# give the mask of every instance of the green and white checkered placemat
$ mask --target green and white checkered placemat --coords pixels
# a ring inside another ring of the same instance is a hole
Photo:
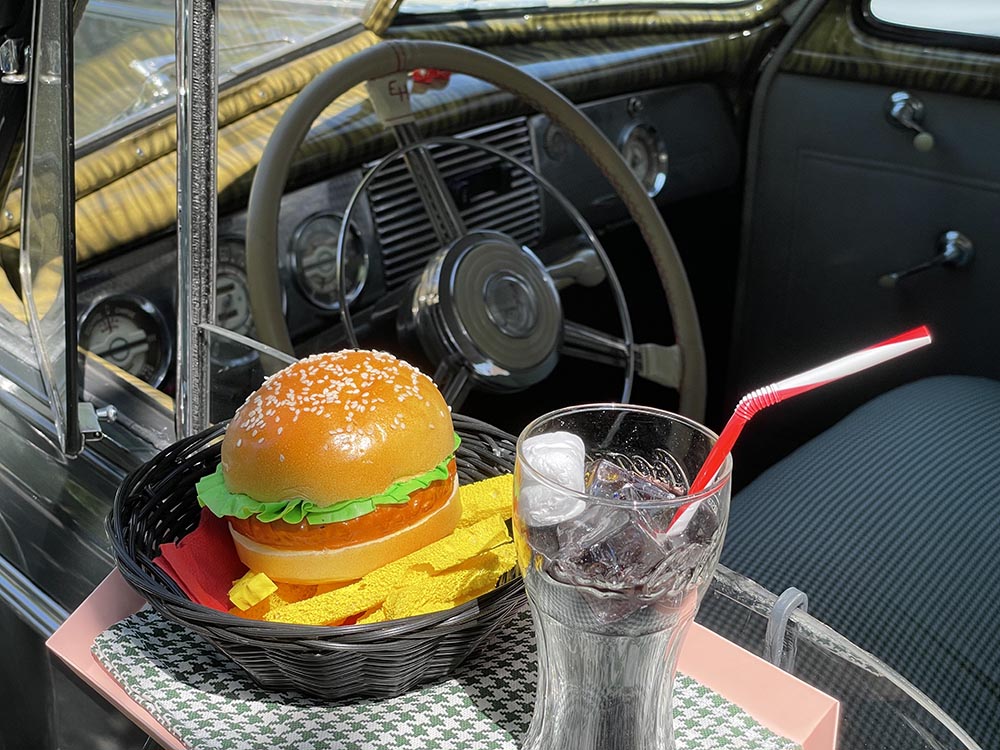
[[[333,703],[290,692],[268,692],[256,685],[240,668],[201,639],[150,610],[139,611],[97,637],[92,653],[127,693],[192,750],[377,750],[404,748],[408,750],[517,750],[529,723],[535,692],[535,650],[530,618],[526,612],[498,632],[493,645],[468,661],[453,678],[391,699]],[[795,750],[799,746],[765,728],[736,706],[688,677],[679,674],[675,686],[675,737],[678,750]]]

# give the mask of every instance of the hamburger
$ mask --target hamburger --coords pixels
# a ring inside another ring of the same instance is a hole
[[[448,406],[433,382],[416,368],[384,352],[349,350],[310,356],[271,376],[237,411],[223,437],[219,468],[198,483],[199,502],[227,522],[239,556],[246,566],[277,581],[308,584],[351,581],[452,533],[461,516],[454,454],[458,444]]]

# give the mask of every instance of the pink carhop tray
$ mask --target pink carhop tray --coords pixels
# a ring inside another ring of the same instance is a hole
[[[840,709],[838,701],[696,623],[689,632],[680,655],[678,671],[741,709],[763,727],[805,750],[835,750]],[[46,646],[77,674],[163,747],[172,750],[198,750],[196,744],[185,745],[169,731],[145,708],[130,696],[93,655],[91,649],[99,635],[115,624],[140,610],[146,602],[125,583],[115,569],[49,639]],[[154,711],[159,706],[147,702]],[[347,747],[336,742],[336,747]]]
[[[91,648],[97,636],[115,623],[136,612],[146,604],[145,600],[126,583],[116,568],[70,616],[47,641],[46,646],[63,661],[82,679],[103,696],[166,750],[187,750],[183,744],[171,734],[145,709],[129,696],[92,655]]]

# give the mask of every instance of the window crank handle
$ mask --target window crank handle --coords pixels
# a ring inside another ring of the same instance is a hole
[[[974,258],[974,246],[970,239],[962,233],[955,230],[950,230],[941,235],[938,241],[938,253],[930,260],[902,271],[885,274],[879,278],[878,283],[883,288],[895,288],[903,278],[937,267],[944,267],[959,268],[967,266]]]
[[[918,98],[905,91],[897,91],[890,95],[887,112],[890,123],[900,128],[914,132],[913,143],[915,150],[922,152],[930,152],[935,146],[935,137],[921,125],[925,114],[925,108],[923,102]]]

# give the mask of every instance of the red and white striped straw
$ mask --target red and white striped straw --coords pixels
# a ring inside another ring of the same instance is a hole
[[[931,336],[927,326],[922,326],[826,364],[755,390],[743,397],[740,401],[691,485],[689,494],[693,495],[703,491],[714,477],[732,448],[744,425],[761,409],[906,354],[931,343]],[[671,523],[675,522],[688,506],[678,508]]]

